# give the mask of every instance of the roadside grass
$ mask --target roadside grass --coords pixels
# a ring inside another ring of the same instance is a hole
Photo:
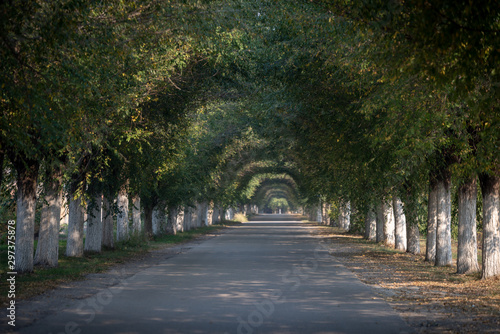
[[[240,224],[235,221],[224,221],[222,223],[178,233],[174,235],[161,235],[149,240],[142,236],[131,237],[128,241],[116,244],[114,249],[104,249],[101,253],[87,254],[79,258],[65,256],[66,240],[59,240],[59,262],[57,268],[47,268],[36,266],[33,272],[29,273],[16,275],[15,286],[15,299],[20,300],[41,294],[46,291],[52,289],[65,282],[84,279],[85,275],[105,271],[114,265],[126,262],[130,260],[139,259],[151,250],[169,247],[187,242],[200,236],[212,233],[225,227]],[[9,287],[7,283],[7,245],[0,245],[0,257],[1,261],[0,274],[0,302],[2,306],[7,305]]]
[[[237,221],[244,223],[249,221],[249,216],[245,216],[244,214],[240,213],[236,213],[234,216],[234,220]]]

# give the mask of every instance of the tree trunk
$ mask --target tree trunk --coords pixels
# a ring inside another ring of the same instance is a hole
[[[420,254],[420,233],[418,225],[416,222],[412,222],[414,223],[407,223],[407,252],[413,254],[417,255]]]
[[[213,216],[214,210],[213,203],[212,203],[207,206],[207,226],[209,226],[213,225]],[[252,207],[252,212],[253,210],[253,205]]]
[[[406,219],[403,202],[401,200],[398,196],[393,196],[393,203],[395,226],[395,248],[402,251],[406,251],[407,247],[407,238],[406,223]]]
[[[438,191],[437,187],[437,183],[435,180],[431,179],[429,190],[428,199],[428,205],[427,228],[426,253],[425,260],[431,262],[435,262],[436,251],[437,229],[437,195]]]
[[[350,201],[346,201],[348,202],[341,202],[340,212],[342,224],[342,228],[346,231],[350,231],[351,223],[350,221],[351,217],[351,208]]]
[[[483,199],[483,236],[482,259],[483,264],[482,271],[482,278],[485,279],[500,275],[500,233],[499,229],[500,191],[500,177],[487,175],[484,174],[480,176],[480,181]]]
[[[145,233],[148,238],[151,238],[153,234],[153,205],[148,203],[147,202],[144,206],[145,219],[144,223],[144,227]]]
[[[183,207],[177,209],[176,224],[177,224],[176,231],[180,232],[184,232],[185,231],[184,220],[184,215],[185,211]]]
[[[116,237],[118,242],[128,240],[129,236],[129,203],[127,191],[127,186],[122,186],[118,194],[117,203],[118,210],[117,217],[117,233]]]
[[[137,194],[133,197],[132,202],[132,230],[134,235],[138,235],[140,234],[142,230],[141,221],[141,213],[140,198]]]
[[[384,244],[390,247],[395,247],[395,227],[394,212],[392,203],[392,200],[387,200],[383,202],[384,210],[384,224],[383,228],[384,236]]]
[[[202,227],[207,226],[208,226],[208,203],[206,202],[202,202],[200,208],[200,219],[201,225]],[[248,205],[249,209],[248,211],[250,211],[250,205],[249,207]]]
[[[379,243],[384,241],[384,204],[382,200],[377,206],[376,209],[376,242]]]
[[[442,179],[437,181],[437,213],[436,246],[436,253],[435,266],[447,266],[452,265],[451,235],[451,205],[450,182],[450,175],[445,175]]]
[[[185,208],[184,215],[184,229],[185,231],[189,231],[192,227],[192,210],[189,206]]]
[[[417,207],[416,196],[412,192],[412,187],[408,184],[406,184],[406,189],[405,204],[403,207],[405,213],[406,221],[407,243],[407,252],[416,255],[420,254],[420,234],[418,220]]]
[[[365,237],[367,240],[374,241],[376,240],[376,215],[373,209],[369,209],[366,215],[365,220]]]
[[[101,253],[102,244],[103,230],[102,215],[102,194],[98,193],[94,198],[88,205],[87,212],[87,230],[85,242],[85,252]]]
[[[197,202],[194,210],[195,214],[194,212],[195,220],[194,218],[195,227],[197,228],[202,226],[202,204]],[[241,206],[243,216],[244,214],[245,216],[246,209],[246,205],[242,205],[244,206]]]
[[[41,211],[40,226],[38,242],[34,262],[35,265],[39,265],[51,267],[57,267],[58,263],[59,247],[59,232],[61,216],[61,210],[63,202],[62,181],[62,173],[58,173],[52,176],[52,179],[46,180],[45,191],[44,204]]]
[[[322,220],[323,225],[328,225],[330,224],[329,209],[330,205],[328,202],[324,202],[322,206],[322,214],[323,222]]]
[[[165,208],[166,206],[164,201],[160,201],[154,208],[153,210],[152,225],[152,231],[154,236],[160,235],[164,232],[166,221],[166,215]]]
[[[457,274],[465,274],[479,271],[479,266],[477,258],[477,238],[476,215],[477,189],[477,183],[476,178],[472,178],[459,187],[458,210],[458,229],[459,227],[457,258]]]
[[[214,205],[214,207],[212,217],[212,224],[216,224],[220,222],[220,217],[219,219],[220,214],[220,210],[218,206],[216,205]]]
[[[66,252],[66,256],[73,257],[79,257],[83,256],[84,247],[84,209],[82,206],[82,202],[81,197],[74,198],[76,188],[72,186],[73,189],[70,193],[69,207],[68,230]]]
[[[114,248],[114,218],[113,211],[114,213],[112,202],[105,196],[104,196],[102,204],[102,246],[109,248]]]
[[[173,207],[171,207],[168,211],[167,225],[167,229],[166,230],[168,234],[171,234],[176,235],[177,233],[177,217],[178,211],[177,213],[177,208]]]
[[[315,222],[321,223],[322,221],[322,211],[321,207],[322,209],[321,203],[317,205],[315,209],[316,211],[316,217]]]
[[[36,194],[37,180],[39,167],[38,163],[34,162],[27,163],[27,168],[23,161],[14,161],[17,172],[17,210],[15,249],[15,263],[14,270],[18,273],[29,272],[33,271],[34,234],[36,202]]]

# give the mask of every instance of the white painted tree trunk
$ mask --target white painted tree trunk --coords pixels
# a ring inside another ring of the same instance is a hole
[[[133,197],[132,202],[132,232],[134,235],[138,235],[142,232],[141,215],[141,209],[140,198],[137,194]]]
[[[438,194],[437,183],[432,180],[429,188],[428,201],[427,231],[426,250],[426,255],[425,260],[431,262],[435,262],[436,250],[436,245],[437,235],[436,237],[437,229],[437,192]]]
[[[483,199],[483,245],[482,260],[483,264],[482,271],[482,278],[485,279],[500,275],[500,224],[499,220],[500,216],[500,177],[496,176],[482,175],[480,179]]]
[[[328,202],[323,202],[322,205],[322,224],[325,225],[329,225],[330,218],[329,217],[329,206]]]
[[[129,203],[127,191],[127,187],[123,186],[118,193],[117,202],[118,213],[117,214],[117,231],[116,238],[118,242],[128,240],[129,236]]]
[[[114,227],[113,202],[109,200],[105,195],[102,204],[102,246],[109,248],[114,248]]]
[[[420,234],[418,220],[418,208],[419,204],[416,199],[416,196],[412,192],[411,186],[406,187],[406,194],[404,199],[405,203],[403,208],[405,213],[406,222],[407,242],[407,251],[408,253],[417,255],[421,253],[420,246]]]
[[[97,194],[94,198],[88,205],[87,214],[87,231],[85,241],[85,245],[84,249],[86,253],[87,252],[99,253],[101,252],[103,232],[102,215],[102,194]]]
[[[153,208],[152,221],[152,233],[155,237],[156,236],[160,234],[160,224],[161,214],[159,211],[158,205]]]
[[[376,209],[376,242],[379,243],[384,241],[384,220],[385,222],[384,215],[384,204],[382,200],[377,206]]]
[[[195,227],[197,228],[201,227],[203,223],[202,220],[202,211],[203,211],[201,203],[196,203],[194,216]]]
[[[167,226],[166,232],[169,234],[177,235],[177,220],[178,212],[177,208],[174,207],[170,207],[168,211]]]
[[[184,227],[184,231],[189,231],[191,228],[191,221],[192,217],[191,213],[191,209],[188,205],[184,210],[184,218],[183,223]]]
[[[436,253],[435,266],[448,266],[452,264],[451,235],[451,205],[450,182],[449,176],[437,182],[437,218],[436,241]]]
[[[407,252],[413,254],[417,255],[420,254],[420,233],[419,229],[418,224],[416,221],[416,216],[414,221],[413,222],[409,221],[409,217],[407,217]]]
[[[15,262],[14,271],[20,273],[33,271],[34,234],[36,202],[36,191],[38,168],[30,174],[27,172],[18,176],[17,187],[17,207],[16,211],[17,217],[16,221],[15,244]]]
[[[61,206],[61,210],[60,225],[61,227],[65,225],[67,226],[68,225],[69,211],[69,206],[68,202],[67,195],[63,194],[62,202]]]
[[[349,201],[345,202],[341,201],[340,204],[339,211],[339,224],[341,228],[345,231],[349,231],[350,229],[350,222],[351,210],[350,203]]]
[[[184,208],[179,208],[177,213],[176,220],[177,224],[176,231],[180,232],[184,232],[185,231],[184,222],[184,212],[185,212]]]
[[[203,202],[201,203],[200,204],[200,211],[199,215],[200,215],[199,219],[201,227],[202,226],[208,226],[208,204],[207,202]]]
[[[79,257],[83,256],[84,246],[84,207],[82,206],[82,202],[81,197],[74,199],[74,193],[70,193],[69,207],[68,230],[66,250],[66,256],[71,257]]]
[[[221,219],[220,218],[221,210],[216,204],[214,207],[214,213],[212,215],[212,223],[215,224],[219,223]]]
[[[322,208],[321,204],[318,204],[316,208],[316,216],[315,221],[321,223],[323,218],[322,217]]]
[[[365,238],[368,240],[372,241],[376,241],[376,215],[373,209],[369,209],[366,215],[365,220]]]
[[[480,270],[477,257],[477,237],[476,214],[477,190],[477,182],[475,177],[474,179],[469,180],[459,187],[458,194],[458,228],[459,228],[457,256],[457,273],[462,274],[477,272]]]
[[[158,235],[162,234],[165,230],[166,220],[166,206],[164,201],[159,201],[157,205],[154,207],[153,212],[153,218],[152,222],[153,228],[153,235],[157,236]]]
[[[384,244],[390,247],[395,247],[395,225],[394,212],[392,203],[392,200],[385,200],[383,204],[384,210],[384,224],[383,228],[384,236]]]
[[[213,204],[212,204],[207,207],[207,226],[209,226],[213,225],[213,218],[214,209]]]
[[[39,235],[34,262],[35,265],[39,265],[51,267],[57,267],[58,263],[59,247],[59,233],[61,214],[61,210],[63,202],[63,194],[61,184],[61,176],[55,176],[52,181],[47,181],[45,188],[45,202],[42,208],[41,214]]]
[[[393,196],[393,205],[395,225],[395,248],[402,251],[406,251],[407,247],[407,238],[406,223],[406,219],[403,202],[401,200],[398,196]]]

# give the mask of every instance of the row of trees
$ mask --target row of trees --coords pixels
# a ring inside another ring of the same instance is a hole
[[[446,2],[432,3],[417,1],[391,3],[367,1],[361,3],[337,1],[317,1],[326,10],[330,10],[332,25],[346,28],[327,40],[325,53],[317,53],[296,77],[297,102],[306,105],[300,113],[293,112],[297,133],[297,161],[309,186],[329,202],[349,203],[373,222],[374,212],[382,217],[382,206],[394,206],[394,216],[398,222],[399,197],[404,203],[408,231],[414,230],[423,212],[428,211],[427,226],[427,258],[439,265],[451,265],[451,249],[452,185],[456,185],[458,196],[457,206],[458,234],[458,273],[478,271],[476,230],[477,184],[481,187],[482,202],[482,274],[485,279],[500,274],[499,178],[498,159],[498,91],[495,87],[498,77],[495,68],[499,55],[493,46],[498,43],[498,5],[480,7],[464,2]],[[394,244],[394,218],[377,219],[377,233],[384,232],[379,239]],[[325,38],[324,31],[309,30],[309,43],[314,44]]]
[[[5,191],[17,178],[17,271],[31,271],[37,185],[44,185],[46,215],[56,217],[63,187],[68,191],[71,209],[81,213],[86,203],[91,217],[102,199],[120,198],[116,207],[127,207],[125,193],[143,208],[145,233],[152,234],[154,209],[168,207],[173,213],[196,203],[214,203],[219,208],[270,205],[274,198],[284,198],[292,209],[328,203],[343,227],[355,227],[359,220],[347,212],[362,214],[371,227],[377,215],[379,239],[399,245],[403,225],[409,233],[407,248],[416,253],[418,230],[425,226],[429,240],[436,240],[436,265],[449,265],[450,220],[456,207],[459,230],[459,273],[477,270],[473,251],[476,247],[476,210],[483,230],[483,278],[500,274],[500,255],[498,143],[499,135],[497,74],[499,22],[495,2],[479,8],[468,2],[404,2],[319,0],[315,1],[190,1],[176,2],[129,0],[96,4],[90,1],[37,3],[28,8],[16,0],[2,5],[1,59],[2,105],[1,131],[2,186]],[[70,222],[68,242],[78,255],[83,244],[82,217]],[[480,189],[482,211],[476,209],[477,185]],[[125,226],[118,222],[117,236],[127,235]],[[451,188],[458,191],[457,205],[452,206]],[[392,210],[398,231],[387,218]],[[429,244],[429,259],[435,259]]]
[[[36,263],[56,266],[60,215],[64,197],[68,198],[69,214],[66,256],[82,256],[84,251],[94,252],[113,244],[113,224],[111,211],[116,210],[116,241],[126,240],[129,236],[129,197],[132,205],[133,232],[140,232],[139,207],[144,211],[144,230],[147,235],[155,233],[154,214],[168,207],[172,211],[217,199],[223,211],[233,200],[213,191],[211,170],[218,166],[226,145],[239,136],[238,128],[224,140],[224,129],[219,128],[217,136],[207,133],[210,119],[202,109],[227,92],[223,87],[238,86],[238,81],[226,77],[230,71],[237,72],[224,61],[240,49],[243,37],[220,25],[218,12],[221,8],[221,3],[139,1],[109,1],[104,4],[91,1],[76,1],[30,2],[29,7],[22,1],[7,1],[0,6],[1,24],[0,72],[1,80],[1,145],[0,149],[2,200],[11,206],[2,206],[2,212],[7,218],[10,207],[16,210],[16,250],[15,271],[20,272],[33,271],[35,222],[39,220],[40,228]],[[83,233],[85,209],[88,215],[86,244]],[[15,203],[10,202],[15,192]]]

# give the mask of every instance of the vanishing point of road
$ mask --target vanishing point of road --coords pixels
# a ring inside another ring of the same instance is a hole
[[[389,305],[329,254],[327,242],[311,233],[316,227],[301,222],[294,215],[258,215],[248,223],[229,228],[219,236],[205,240],[186,251],[141,271],[117,284],[85,300],[75,301],[74,306],[35,322],[32,326],[21,328],[20,333],[76,333],[80,334],[117,333],[129,334],[136,333],[220,333],[303,333],[409,333],[413,332]],[[92,304],[96,307],[80,307]]]

